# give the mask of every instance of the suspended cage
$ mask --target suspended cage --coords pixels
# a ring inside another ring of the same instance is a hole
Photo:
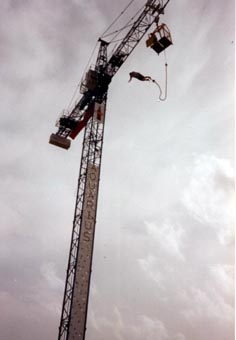
[[[162,24],[156,28],[154,32],[150,34],[148,39],[146,42],[146,46],[149,47],[150,47],[159,54],[172,44],[172,40],[170,32],[166,24]]]

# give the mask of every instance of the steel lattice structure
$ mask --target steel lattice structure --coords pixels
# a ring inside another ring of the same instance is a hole
[[[99,86],[93,91],[87,91],[78,102],[68,116],[74,121],[80,120],[83,116],[86,108],[94,102],[96,97],[97,96],[101,97],[105,93],[107,93],[109,83],[111,82],[112,78],[117,72],[152,25],[154,23],[158,24],[159,18],[161,14],[164,14],[164,10],[169,1],[168,0],[162,8],[160,0],[148,0],[144,7],[142,12],[134,23],[131,28],[117,48],[115,50],[109,60],[104,64],[103,72],[100,73],[101,77]],[[57,135],[64,137],[68,137],[71,130],[70,126],[61,125],[58,130]],[[97,60],[97,63],[102,62]]]
[[[83,118],[87,111],[91,113],[85,128],[76,200],[71,242],[62,310],[58,340],[84,340],[85,338],[88,303],[94,241],[97,206],[99,183],[103,143],[105,117],[108,87],[113,77],[146,33],[153,23],[158,23],[160,15],[164,13],[164,9],[169,1],[163,6],[161,0],[148,0],[145,5],[142,12],[132,26],[120,44],[115,50],[108,61],[107,54],[108,43],[99,38],[100,45],[95,68],[97,76],[97,84],[95,88],[91,90],[87,90],[82,97],[64,120],[60,120],[59,127],[56,135],[63,139],[67,140],[76,123],[80,122]],[[102,110],[102,116],[98,115]]]
[[[83,144],[76,202],[73,224],[72,238],[71,243],[64,296],[61,320],[59,330],[59,339],[67,340],[68,339],[84,339],[86,322],[91,270],[94,239],[98,189],[101,163],[105,117],[100,120],[93,114],[87,125],[85,130]],[[96,68],[99,72],[107,60],[107,44],[101,42]],[[107,93],[104,93],[102,97],[98,96],[94,100],[104,106],[104,116],[106,104]],[[95,111],[95,104],[92,110]],[[91,176],[95,177],[90,181]],[[85,216],[85,214],[90,214],[90,216]],[[91,181],[94,187],[91,187]]]

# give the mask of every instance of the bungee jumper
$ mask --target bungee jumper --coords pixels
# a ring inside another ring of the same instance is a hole
[[[134,72],[130,72],[129,74],[130,78],[128,82],[129,82],[133,79],[131,78],[135,78],[141,81],[153,81],[151,77],[149,76],[145,76],[140,73],[136,72],[132,71]]]
[[[135,78],[141,81],[151,81],[157,85],[159,89],[159,96],[158,100],[161,101],[165,101],[167,97],[167,68],[168,64],[166,62],[165,65],[165,94],[163,98],[162,95],[162,91],[161,87],[158,82],[154,79],[153,79],[149,76],[145,76],[138,72],[134,72],[134,71],[129,73],[130,78],[128,82],[129,82],[133,79],[131,78]]]
[[[159,54],[164,51],[165,58],[166,60],[166,56],[165,49],[169,46],[173,44],[171,35],[169,30],[166,24],[164,24],[158,25],[157,21],[157,26],[155,30],[150,34],[149,35],[147,42],[146,40],[146,45],[147,47],[151,47],[153,50]],[[159,89],[159,96],[158,101],[165,101],[167,98],[167,69],[168,65],[166,61],[165,64],[165,93],[163,97],[163,94],[162,89],[158,82],[154,79],[153,79],[149,76],[145,76],[138,72],[134,72],[134,71],[129,73],[130,79],[127,81],[129,82],[134,78],[135,78],[141,81],[152,81]],[[165,3],[168,4],[169,0]]]

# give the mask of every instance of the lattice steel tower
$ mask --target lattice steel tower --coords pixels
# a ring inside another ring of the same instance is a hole
[[[154,22],[157,26],[156,30],[150,35],[146,46],[151,46],[158,54],[172,43],[167,35],[157,37],[155,32],[160,32],[157,28],[160,14],[164,14],[164,10],[169,0],[163,6],[163,1],[155,0],[148,0],[134,22],[131,28],[108,60],[107,53],[109,43],[99,38],[99,49],[95,67],[90,68],[81,86],[82,97],[75,105],[71,112],[63,115],[59,120],[57,133],[50,136],[50,143],[68,150],[71,142],[69,138],[74,139],[84,126],[85,128],[78,185],[68,265],[58,340],[84,340],[85,336],[89,294],[93,252],[98,194],[102,152],[108,87],[113,77]]]

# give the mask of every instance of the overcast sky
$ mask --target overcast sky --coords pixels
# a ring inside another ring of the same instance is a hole
[[[174,44],[167,49],[168,72],[168,99],[164,102],[158,102],[159,90],[153,83],[134,81],[128,83],[128,72],[137,71],[154,78],[164,87],[164,57],[145,47],[144,38],[113,79],[109,92],[97,220],[92,279],[86,339],[107,340],[233,340],[234,264],[233,206],[234,176],[234,1],[204,0],[171,0],[162,19],[170,28]],[[79,170],[83,133],[76,139],[68,152],[48,144],[49,135],[56,130],[55,123],[63,109],[67,108],[73,93],[79,82],[97,39],[127,4],[127,0],[114,1],[104,0],[30,0],[4,0],[0,2],[1,84],[1,137],[0,198],[1,202],[0,247],[0,340],[53,340],[57,338],[71,234],[77,181]],[[131,17],[146,1],[135,0],[126,16]]]

